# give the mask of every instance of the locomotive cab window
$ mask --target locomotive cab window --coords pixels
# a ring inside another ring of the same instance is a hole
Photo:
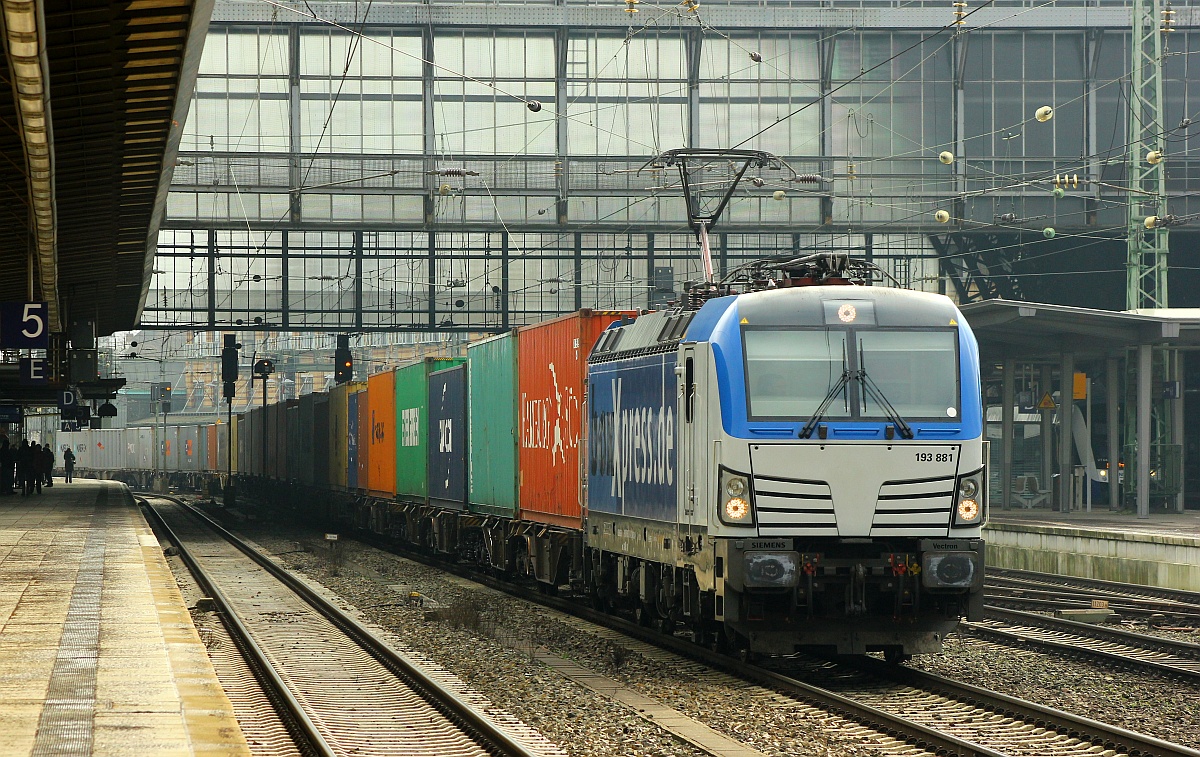
[[[846,332],[817,329],[804,330],[782,329],[744,330],[744,336],[749,412],[752,418],[804,418],[815,412],[826,396],[840,380],[846,365]],[[848,418],[850,411],[847,391],[842,391],[827,408],[826,416],[832,418]]]
[[[957,353],[957,333],[949,330],[910,331],[906,330],[857,331],[859,369],[875,384],[901,417],[908,419],[957,419],[959,410],[959,381]],[[862,418],[867,419],[882,419],[888,416],[877,400],[873,400],[860,382],[858,389]]]

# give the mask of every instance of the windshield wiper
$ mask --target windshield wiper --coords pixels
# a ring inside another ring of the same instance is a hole
[[[812,416],[799,433],[799,439],[809,439],[819,423],[823,418],[831,402],[848,384],[851,379],[851,374],[847,366],[846,347],[843,343],[843,371],[837,382],[832,386]]]
[[[907,439],[915,438],[911,428],[890,402],[881,390],[870,377],[865,368],[864,354],[860,342],[859,368],[857,376],[865,392],[873,398],[884,412],[886,416],[895,426],[902,438]]]

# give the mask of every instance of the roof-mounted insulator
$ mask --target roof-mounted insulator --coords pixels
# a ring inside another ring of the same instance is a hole
[[[1185,221],[1177,216],[1170,214],[1162,216],[1149,216],[1145,218],[1144,224],[1147,229],[1161,228],[1166,227],[1182,225]]]
[[[640,12],[636,6],[640,4],[640,0],[624,0],[626,7],[625,12],[630,14]]]
[[[967,14],[967,2],[952,2],[954,20],[953,25],[960,25],[964,24],[965,17]]]
[[[1162,21],[1161,19],[1160,30],[1163,33],[1169,33],[1175,30],[1174,23],[1174,18],[1176,13],[1169,5],[1161,11]]]

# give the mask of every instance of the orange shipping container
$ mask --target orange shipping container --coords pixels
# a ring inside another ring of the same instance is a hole
[[[357,412],[357,489],[366,490],[368,486],[369,476],[369,455],[370,421],[368,393],[365,389],[358,393]]]
[[[201,470],[210,471],[216,471],[220,470],[218,456],[219,447],[218,438],[218,424],[211,424],[203,427],[206,435],[206,459],[201,467]]]
[[[636,315],[630,311],[582,311],[518,330],[519,458],[519,508],[522,519],[580,529],[582,523],[579,470],[579,453],[587,356],[602,331],[615,320]]]
[[[367,393],[369,412],[369,450],[367,454],[369,462],[369,471],[366,488],[373,494],[380,496],[394,496],[396,492],[395,386],[395,372],[391,370],[369,376]]]

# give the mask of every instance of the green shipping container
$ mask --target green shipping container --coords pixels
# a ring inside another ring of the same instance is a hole
[[[427,434],[428,404],[428,375],[432,372],[462,364],[463,359],[427,358],[399,368],[395,370],[395,403],[397,438],[396,451],[396,494],[397,498],[424,501],[427,497],[427,478],[428,457]]]
[[[470,511],[483,514],[514,517],[517,503],[517,351],[516,331],[512,331],[468,346],[467,355],[469,379],[469,425],[468,506]]]

